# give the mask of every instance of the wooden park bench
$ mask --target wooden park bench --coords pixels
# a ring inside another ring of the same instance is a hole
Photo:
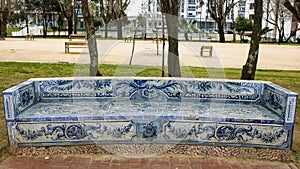
[[[72,41],[74,39],[84,39],[86,42],[86,35],[84,34],[71,34],[69,37],[69,41]]]
[[[43,146],[66,145],[103,144],[190,144],[201,145],[247,147],[265,148],[285,150],[291,149],[292,145],[294,124],[298,94],[267,81],[248,81],[217,79],[185,78],[125,77],[72,77],[68,78],[46,78],[32,79],[5,90],[2,94],[9,141],[11,146]]]
[[[130,42],[134,39],[131,37],[125,37],[124,40],[126,42]]]
[[[211,46],[202,46],[201,49],[200,56],[204,56],[204,52],[208,52],[210,57],[212,57],[212,51],[213,47]]]
[[[82,48],[87,47],[88,43],[85,41],[68,41],[70,42],[65,42],[65,53],[69,53],[69,49],[72,48]]]
[[[86,35],[84,34],[71,34],[69,37],[69,41],[67,42],[65,42],[65,53],[69,53],[69,49],[72,48],[83,48],[87,47],[88,43],[87,42]],[[75,42],[74,39],[77,39]]]
[[[164,40],[162,39],[167,40],[166,36],[165,38],[164,38],[160,36],[157,37],[153,37],[153,43],[156,42],[160,43]]]
[[[155,42],[158,43],[156,42],[161,43],[162,39],[162,37],[158,36],[154,37],[153,38],[153,43]]]
[[[25,41],[28,40],[34,40],[34,36],[33,33],[27,33],[25,37]]]

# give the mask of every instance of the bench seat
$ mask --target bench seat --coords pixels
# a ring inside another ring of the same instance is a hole
[[[268,148],[275,149],[291,150],[294,124],[298,95],[273,83],[262,81],[248,81],[217,79],[183,78],[157,78],[135,77],[80,77],[76,78],[54,78],[32,79],[3,91],[3,100],[9,143],[13,146],[43,146],[66,145],[104,144],[187,144]]]
[[[203,102],[199,101],[195,102],[170,102],[166,103],[158,102],[130,102],[113,100],[111,101],[102,101],[97,102],[93,101],[79,102],[39,103],[34,105],[21,114],[16,117],[16,122],[48,121],[62,121],[95,120],[122,120],[126,119],[137,120],[148,119],[187,120],[209,121],[226,122],[262,123],[263,124],[283,124],[284,120],[268,109],[260,105],[235,103],[219,103]]]

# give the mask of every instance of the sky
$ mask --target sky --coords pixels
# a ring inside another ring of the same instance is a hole
[[[142,0],[131,0],[130,4],[127,10],[127,12],[126,10],[128,16],[138,16],[139,12],[141,12],[141,6]]]

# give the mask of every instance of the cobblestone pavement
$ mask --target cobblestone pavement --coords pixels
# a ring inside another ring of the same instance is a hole
[[[167,156],[145,157],[135,158],[137,157],[126,157],[106,155],[104,156],[82,156],[40,156],[36,157],[20,156],[21,157],[12,156],[3,161],[0,165],[0,169],[221,169],[289,169],[298,169],[295,165],[291,163],[284,163],[268,161],[249,160],[245,159],[226,158],[200,157],[174,156]]]

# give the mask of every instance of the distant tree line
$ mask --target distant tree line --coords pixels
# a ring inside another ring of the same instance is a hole
[[[47,30],[54,16],[58,26],[54,28],[60,32],[64,24],[64,19],[67,22],[68,34],[77,33],[78,17],[79,12],[82,12],[82,1],[74,0],[0,0],[0,38],[5,40],[6,34],[7,24],[15,22],[20,19],[25,22],[28,32],[29,18],[34,18],[38,17],[41,21],[43,28],[43,37],[47,37]],[[125,11],[130,3],[130,0],[92,0],[88,2],[89,4],[89,10],[91,11],[91,15],[93,15],[93,23],[96,27],[100,26],[104,26],[107,28],[108,23],[112,21],[116,21],[117,25],[118,34],[118,38],[121,39],[122,37],[122,21],[127,17]],[[96,17],[94,11],[96,11],[96,7],[95,3],[100,3],[99,12],[100,16]],[[106,32],[106,38],[107,36],[107,30]]]

